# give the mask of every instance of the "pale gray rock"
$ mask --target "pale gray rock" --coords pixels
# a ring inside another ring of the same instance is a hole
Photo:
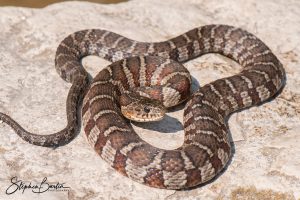
[[[287,72],[287,83],[281,94],[273,100],[260,106],[233,114],[228,121],[235,150],[232,160],[227,169],[214,181],[201,187],[186,191],[178,191],[154,189],[134,182],[111,169],[93,150],[87,143],[83,131],[69,144],[55,150],[31,145],[23,141],[6,124],[0,124],[0,199],[134,199],[251,199],[300,199],[300,78],[300,14],[300,3],[296,0],[273,1],[269,0],[262,1],[256,0],[241,1],[235,0],[220,1],[216,0],[192,0],[188,1],[172,0],[147,0],[141,1],[135,0],[114,5],[105,5],[83,2],[69,2],[54,4],[42,9],[7,7],[0,8],[0,111],[9,114],[28,130],[41,134],[47,134],[61,129],[66,125],[65,102],[70,85],[62,80],[54,69],[54,57],[56,48],[61,40],[69,34],[82,29],[97,28],[107,29],[136,40],[145,41],[160,41],[176,36],[195,27],[213,23],[228,24],[244,28],[261,38],[274,52],[282,62]],[[135,129],[145,140],[158,147],[171,149],[180,146],[183,140],[182,121],[182,110],[174,110],[163,122],[146,125],[135,124]],[[206,55],[185,64],[199,84],[203,85],[216,79],[237,73],[240,68],[235,62],[218,55]],[[71,189],[65,192],[46,192],[38,195],[28,190],[20,191],[8,196],[4,193],[14,175],[25,181],[39,182],[46,176],[50,182],[65,182]],[[93,76],[109,63],[97,57],[84,58],[83,64]],[[197,88],[196,80],[192,88]]]

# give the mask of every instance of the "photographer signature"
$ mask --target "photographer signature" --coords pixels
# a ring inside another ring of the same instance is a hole
[[[18,191],[22,191],[22,195],[25,191],[26,190],[30,190],[34,193],[43,193],[47,191],[68,191],[70,187],[68,187],[64,185],[66,183],[60,183],[58,182],[54,184],[52,182],[51,184],[47,182],[47,177],[44,177],[42,181],[40,183],[36,184],[37,183],[33,184],[32,182],[27,182],[20,180],[19,181],[17,177],[12,177],[11,180],[11,184],[6,190],[6,194],[9,195],[10,195]]]

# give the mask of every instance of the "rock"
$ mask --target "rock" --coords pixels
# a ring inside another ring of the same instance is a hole
[[[300,67],[300,49],[299,40],[300,24],[299,15],[300,3],[291,0],[281,1],[267,1],[250,0],[246,2],[230,0],[221,2],[216,0],[206,1],[191,0],[187,2],[178,0],[152,1],[148,0],[142,1],[135,0],[113,5],[105,5],[83,2],[66,2],[51,5],[42,9],[32,9],[12,7],[4,7],[0,8],[0,81],[0,111],[9,114],[28,130],[41,134],[51,133],[62,129],[66,125],[65,102],[70,85],[60,78],[54,68],[54,57],[56,48],[61,40],[69,34],[82,29],[95,28],[107,29],[136,40],[145,41],[154,41],[165,40],[198,26],[214,23],[229,24],[243,28],[255,34],[269,46],[283,63],[287,73],[287,80],[285,88],[274,100],[257,107],[233,114],[228,121],[235,150],[232,160],[226,170],[215,180],[201,187],[185,191],[160,190],[148,187],[132,181],[111,169],[93,150],[86,141],[83,131],[69,144],[56,149],[43,148],[31,145],[23,141],[4,123],[0,124],[1,139],[0,144],[0,186],[1,190],[0,199],[152,199],[248,199],[252,198],[267,199],[300,199],[300,152],[299,147],[300,133]],[[143,126],[135,124],[136,131],[147,141],[159,147],[171,149],[180,146],[183,140],[182,121],[182,109],[169,113],[169,117],[162,122]],[[184,64],[202,86],[210,81],[236,73],[240,68],[237,64],[224,57],[216,55],[207,55]],[[39,184],[45,176],[53,184],[59,182],[70,188],[63,192],[46,192],[38,195],[29,189],[17,191],[9,196],[5,194],[6,189],[12,184],[10,179],[15,176],[24,181],[31,181],[32,185]],[[93,76],[109,63],[100,58],[88,57],[82,63]],[[197,81],[192,87],[197,88]]]

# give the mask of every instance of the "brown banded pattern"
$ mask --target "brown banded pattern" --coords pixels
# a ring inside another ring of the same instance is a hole
[[[65,129],[57,133],[43,136],[29,133],[7,115],[0,113],[0,119],[11,126],[23,139],[33,144],[44,146],[56,146],[69,142],[79,128],[79,122],[76,113],[82,97],[87,91],[83,101],[82,112],[83,125],[88,142],[107,163],[122,174],[136,181],[152,187],[171,189],[189,188],[209,181],[219,173],[226,165],[231,155],[231,148],[228,136],[228,128],[225,122],[230,113],[259,104],[273,97],[283,86],[285,74],[282,64],[265,44],[252,34],[239,28],[225,25],[207,25],[192,30],[167,41],[150,43],[135,41],[109,31],[92,29],[75,32],[64,39],[59,46],[56,53],[55,66],[58,73],[65,80],[72,83],[67,102],[67,112],[68,124]],[[145,96],[150,96],[162,102],[167,107],[173,106],[189,98],[184,110],[184,123],[185,137],[183,145],[179,149],[169,150],[159,149],[145,142],[135,133],[130,124],[120,113],[119,95],[129,90],[134,90]],[[207,53],[218,53],[233,59],[243,67],[241,73],[214,81],[202,87],[190,97],[190,86],[191,78],[188,72],[180,63],[197,57]],[[79,61],[86,55],[97,55],[114,63],[104,69],[95,77],[88,90],[88,83],[87,74]]]

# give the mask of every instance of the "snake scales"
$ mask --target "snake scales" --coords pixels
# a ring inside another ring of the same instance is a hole
[[[70,35],[63,40],[57,49],[55,63],[57,71],[64,80],[72,83],[67,100],[67,115],[68,123],[65,129],[56,133],[48,135],[39,135],[28,132],[7,115],[0,113],[0,119],[8,124],[25,140],[33,144],[50,147],[64,144],[68,142],[74,137],[80,126],[77,116],[77,111],[83,97],[82,115],[84,130],[89,143],[102,158],[111,166],[124,175],[138,182],[154,187],[172,189],[188,188],[209,181],[223,169],[231,155],[231,148],[228,136],[228,128],[225,122],[230,113],[261,103],[269,99],[277,93],[283,85],[285,73],[281,63],[266,45],[256,37],[245,30],[225,25],[206,25],[187,32],[179,36],[163,42],[148,43],[135,41],[109,31],[101,30],[83,30]],[[173,150],[165,150],[157,148],[143,141],[134,131],[127,120],[122,116],[120,108],[120,95],[130,89],[144,96],[150,96],[163,103],[167,107],[173,106],[183,101],[189,97],[190,75],[180,63],[200,56],[207,53],[218,53],[233,59],[243,67],[242,71],[238,74],[212,82],[204,86],[191,96],[185,106],[183,119],[185,135],[184,142],[180,148]],[[97,55],[113,62],[96,76],[90,85],[88,75],[82,66],[80,60],[86,55]]]

